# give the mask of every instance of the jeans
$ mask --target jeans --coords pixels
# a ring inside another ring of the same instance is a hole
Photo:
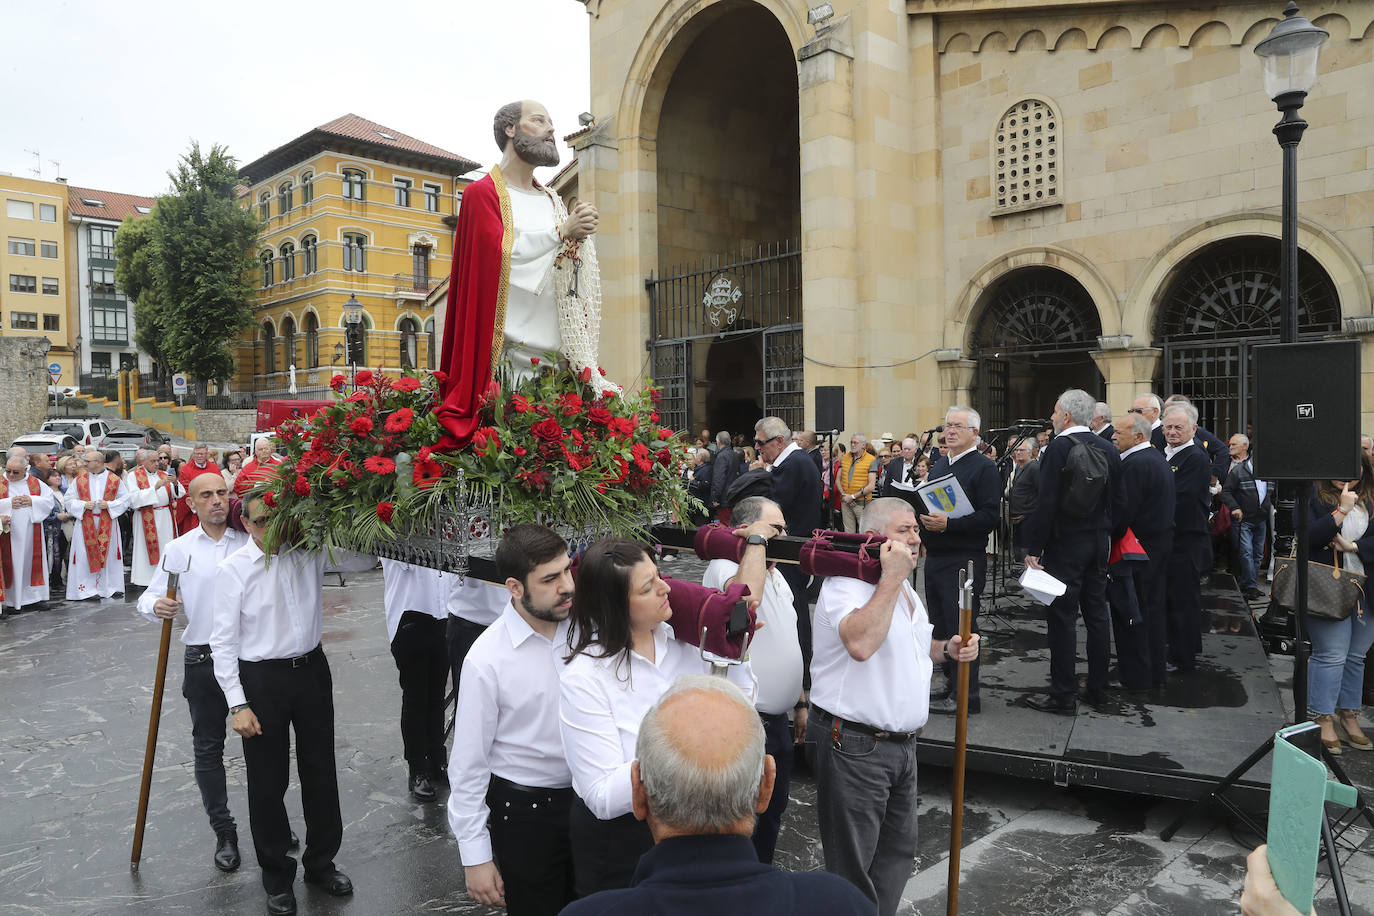
[[[1332,714],[1336,709],[1361,709],[1365,662],[1365,657],[1374,641],[1374,621],[1371,617],[1371,610],[1361,601],[1362,617],[1357,611],[1344,621],[1333,621],[1307,617],[1307,630],[1313,649],[1308,668],[1308,707],[1314,713],[1320,715]]]
[[[765,753],[773,756],[776,767],[774,790],[767,809],[757,818],[752,839],[760,863],[772,865],[777,840],[780,830],[782,817],[788,803],[794,754],[792,726],[786,713],[771,714],[759,713],[765,732]]]
[[[855,730],[843,730],[836,747],[831,735],[834,718],[813,706],[808,731],[814,726],[817,730],[815,766],[819,828],[826,870],[850,882],[876,904],[879,916],[894,916],[903,891],[913,871],[917,844],[917,762],[915,737],[902,742],[880,740]]]
[[[1231,528],[1233,540],[1237,543],[1237,555],[1239,559],[1240,585],[1243,592],[1257,587],[1259,565],[1263,557],[1267,523],[1263,520],[1256,521],[1244,520],[1232,524]]]

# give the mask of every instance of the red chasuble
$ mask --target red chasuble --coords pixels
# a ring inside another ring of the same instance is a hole
[[[436,446],[442,450],[465,446],[477,428],[480,397],[492,379],[493,369],[504,343],[505,316],[509,290],[510,258],[514,240],[513,217],[508,193],[498,166],[493,168],[488,175],[464,189],[456,229],[440,367],[447,377],[441,388],[442,403],[434,412],[447,433]]]
[[[30,587],[42,587],[45,583],[43,551],[45,543],[40,521],[35,521],[32,534],[31,549]],[[13,587],[13,569],[11,533],[6,531],[0,538],[0,564],[3,568],[0,572],[0,599],[4,599],[7,588]],[[38,480],[31,475],[26,477],[28,492],[31,497],[37,497],[41,493]],[[10,498],[9,480],[0,477],[0,499]]]

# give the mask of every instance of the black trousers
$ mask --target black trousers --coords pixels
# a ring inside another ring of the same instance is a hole
[[[574,796],[570,816],[570,834],[573,847],[578,852],[574,858],[575,888],[578,897],[584,897],[601,890],[627,888],[641,856],[653,846],[653,840],[647,824],[630,813],[608,820],[599,820],[580,799]]]
[[[236,823],[228,808],[226,774],[223,759],[223,752],[227,729],[228,706],[214,674],[209,645],[187,645],[184,654],[184,674],[182,694],[187,701],[192,725],[194,775],[212,830],[217,834],[236,830]]]
[[[1175,536],[1167,570],[1167,660],[1183,671],[1192,671],[1195,666],[1195,656],[1201,649],[1202,616],[1200,590],[1200,576],[1211,567],[1210,535],[1205,532],[1190,532]]]
[[[264,888],[269,895],[291,891],[297,863],[288,853],[291,833],[284,800],[289,778],[291,728],[295,731],[297,765],[306,830],[302,864],[307,874],[325,874],[331,870],[343,836],[334,751],[334,715],[331,670],[321,646],[299,660],[239,661],[240,676],[248,701],[262,728],[262,734],[242,739],[248,782],[250,824]]]
[[[974,564],[974,585],[971,633],[979,633],[978,619],[981,608],[981,595],[985,585],[987,566],[986,555],[981,549],[968,554],[954,553],[927,554],[925,568],[925,593],[927,609],[933,628],[933,638],[943,640],[959,633],[959,593],[958,589],[959,571],[966,568],[970,559]],[[970,667],[970,697],[980,697],[979,683],[980,661],[975,660]],[[953,687],[956,667],[953,661],[944,661],[941,666],[945,679]]]
[[[413,775],[447,769],[447,757],[444,742],[445,691],[450,672],[446,638],[446,621],[420,611],[407,610],[403,613],[390,647],[397,667],[402,695],[400,723],[405,757]]]
[[[554,916],[575,898],[573,860],[569,818],[575,796],[571,788],[551,789],[521,786],[493,776],[487,796],[490,811],[489,830],[494,858],[504,884],[508,916]]]
[[[478,637],[487,627],[452,614],[447,617],[446,631],[447,651],[451,672],[454,696],[456,696],[460,683],[461,668],[467,654]]]
[[[1148,686],[1163,687],[1167,681],[1167,592],[1169,563],[1172,550],[1172,532],[1167,532],[1159,537],[1141,540],[1141,544],[1150,558],[1147,568],[1135,574],[1137,592],[1145,620]]]
[[[1087,688],[1094,692],[1106,689],[1110,659],[1110,615],[1106,599],[1106,567],[1110,546],[1106,531],[1094,533],[1084,532],[1058,537],[1046,551],[1042,563],[1047,572],[1066,584],[1066,591],[1048,607],[1048,635],[1051,654],[1050,693],[1061,700],[1077,696],[1076,660],[1077,640],[1077,619],[1081,614],[1087,634],[1088,675]]]
[[[773,756],[777,768],[773,792],[768,807],[757,819],[752,839],[759,861],[764,864],[772,864],[783,815],[788,804],[794,751],[791,723],[786,713],[772,714],[759,713],[765,732],[765,753]]]
[[[779,564],[778,568],[792,592],[794,609],[797,613],[799,642],[802,654],[803,666],[803,688],[809,690],[810,686],[810,665],[812,657],[812,622],[807,587],[809,577],[796,564]]]

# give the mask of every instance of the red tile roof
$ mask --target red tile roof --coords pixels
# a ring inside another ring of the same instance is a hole
[[[156,202],[155,198],[128,194],[69,186],[69,210],[73,215],[120,221],[130,217],[137,218],[148,214],[139,212],[135,207],[142,207],[150,210]],[[85,201],[97,201],[100,205],[90,204]]]
[[[330,140],[337,138],[408,156],[429,166],[459,175],[478,167],[479,163],[354,114],[349,113],[317,127],[260,157],[240,169],[240,176],[256,182],[334,145]]]

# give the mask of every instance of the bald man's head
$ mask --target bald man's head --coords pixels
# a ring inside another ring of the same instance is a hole
[[[192,509],[200,520],[202,525],[214,528],[223,526],[227,523],[229,508],[229,488],[222,474],[208,472],[195,476],[188,487],[188,496]]]
[[[756,814],[766,809],[772,792],[775,762],[764,753],[764,732],[757,713],[737,687],[723,679],[706,676],[682,678],[645,714],[636,743],[637,760],[633,772],[635,815],[647,820],[657,841],[675,835],[735,833],[751,835]]]

